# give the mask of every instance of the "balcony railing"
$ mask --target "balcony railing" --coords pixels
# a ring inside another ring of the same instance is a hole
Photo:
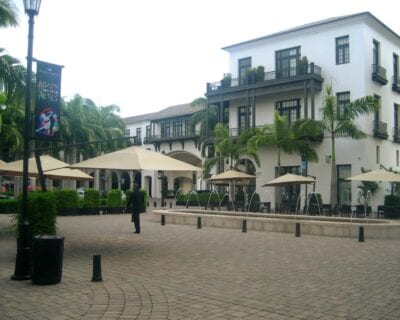
[[[372,77],[373,81],[375,81],[383,85],[386,85],[388,81],[386,75],[386,69],[378,64],[373,64],[372,67]]]
[[[267,84],[281,80],[290,80],[299,77],[307,75],[316,75],[321,76],[321,68],[313,63],[305,65],[301,65],[301,64],[294,68],[283,69],[278,71],[272,71],[266,72],[261,76],[257,74],[246,77],[240,78],[225,78],[220,81],[212,83],[207,83],[207,93],[214,92],[223,89],[244,87],[250,85],[263,83],[267,85]]]
[[[144,144],[148,144],[156,142],[170,141],[179,140],[190,139],[197,138],[201,135],[200,134],[199,130],[195,130],[197,131],[186,132],[171,134],[158,134],[144,137]]]
[[[393,76],[392,89],[395,91],[400,93],[400,77],[398,76]]]
[[[380,121],[374,120],[373,125],[373,136],[377,138],[383,139],[387,139],[388,138],[387,127],[387,123],[382,122]]]

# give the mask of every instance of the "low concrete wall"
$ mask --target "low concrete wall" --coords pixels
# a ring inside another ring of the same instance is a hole
[[[169,210],[153,210],[154,220],[161,222],[161,215],[165,215],[165,224],[197,225],[197,218],[201,216],[202,227],[217,227],[224,228],[241,229],[243,220],[247,220],[247,230],[251,230],[269,232],[295,233],[295,229],[296,223],[300,223],[301,230],[301,234],[339,237],[354,238],[358,238],[360,226],[364,226],[364,235],[366,239],[400,239],[400,222],[388,220],[366,219],[355,219],[335,217],[326,217],[282,215],[266,214],[265,215],[255,214],[241,215],[237,213],[217,211],[219,212],[195,210],[189,210],[171,209]]]

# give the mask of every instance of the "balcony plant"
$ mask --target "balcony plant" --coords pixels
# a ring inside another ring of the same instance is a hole
[[[298,75],[303,75],[307,74],[307,70],[309,62],[308,63],[308,58],[305,56],[304,56],[299,59],[297,66],[297,71]]]
[[[232,81],[231,75],[230,73],[226,73],[221,81],[221,88],[230,88],[231,86],[231,79]]]

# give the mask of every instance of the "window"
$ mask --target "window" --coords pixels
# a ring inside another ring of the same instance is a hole
[[[395,103],[394,106],[394,136],[395,140],[399,140],[400,136],[400,116],[400,105]]]
[[[342,36],[344,37],[340,37],[336,38],[336,64],[345,64],[350,62],[349,45],[349,36]]]
[[[184,135],[189,135],[193,132],[191,132],[190,122],[189,120],[185,120],[184,129]]]
[[[183,130],[182,121],[180,120],[178,120],[173,122],[173,136],[182,136]]]
[[[376,146],[376,164],[380,164],[380,146]]]
[[[238,108],[238,135],[245,129],[250,127],[250,117],[251,111],[250,113],[250,108],[245,106],[242,106]]]
[[[380,121],[380,117],[381,103],[381,98],[380,96],[375,94],[374,96],[377,101],[379,108],[375,113],[374,116],[374,120],[375,122],[379,122]]]
[[[136,131],[136,137],[137,141],[141,141],[141,128],[137,128]]]
[[[291,100],[281,101],[276,103],[276,109],[279,113],[279,114],[287,117],[288,125],[289,126],[290,126],[296,121],[301,118],[300,117],[300,110],[301,108],[300,103],[300,99],[293,99],[295,100]]]
[[[146,137],[150,137],[151,135],[151,126],[149,125],[147,126],[146,127]]]
[[[377,72],[378,67],[380,63],[380,43],[378,41],[374,40],[373,41],[373,58],[374,72]]]
[[[239,85],[243,85],[247,84],[247,70],[251,68],[251,57],[247,57],[245,58],[239,59],[238,64]]]
[[[168,122],[163,122],[165,123],[161,123],[161,136],[164,138],[169,137],[171,136],[170,123]]]
[[[276,78],[284,78],[292,76],[296,76],[297,72],[297,64],[300,58],[300,47],[296,47],[277,51],[275,52],[276,66]]]
[[[351,205],[351,181],[345,180],[347,178],[351,176],[351,165],[337,165],[337,188],[338,202],[340,208],[343,204],[347,205]]]
[[[338,113],[341,117],[342,116],[345,114],[345,110],[349,107],[350,103],[350,92],[339,92],[341,93],[337,93],[337,101]]]
[[[398,55],[394,54],[393,55],[393,75],[396,81],[399,76],[399,59]]]
[[[125,129],[125,137],[130,137],[130,129]]]

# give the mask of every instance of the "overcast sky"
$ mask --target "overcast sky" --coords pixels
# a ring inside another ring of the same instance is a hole
[[[77,93],[92,100],[98,105],[117,104],[121,110],[120,115],[124,117],[158,111],[169,106],[190,102],[205,94],[206,83],[220,80],[225,72],[229,72],[228,55],[222,47],[319,20],[337,16],[369,11],[400,35],[399,2],[392,0],[336,0],[332,1],[314,0],[291,1],[242,0],[42,0],[41,10],[35,21],[34,57],[40,60],[63,65],[62,96],[69,98]],[[23,12],[23,0],[14,0],[20,9],[20,27],[0,30],[0,47],[6,49],[8,53],[18,58],[26,66],[28,18]]]

